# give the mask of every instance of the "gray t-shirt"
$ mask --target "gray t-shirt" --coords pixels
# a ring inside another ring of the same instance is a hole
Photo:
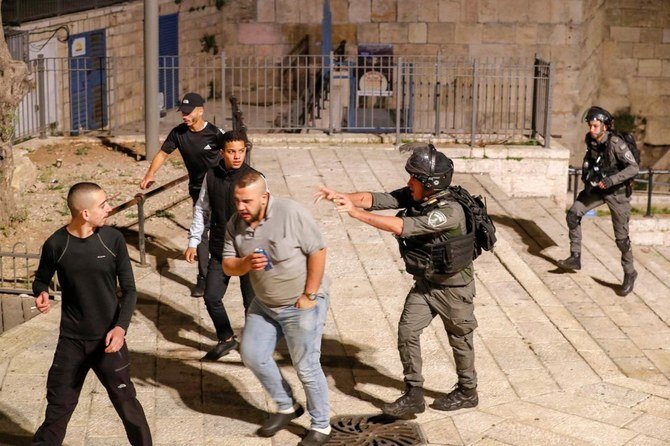
[[[303,292],[305,287],[307,267],[307,257],[326,247],[318,226],[308,210],[293,200],[270,196],[265,217],[253,230],[237,213],[229,220],[223,250],[223,258],[247,256],[258,248],[263,248],[269,255],[273,268],[266,271],[250,271],[249,276],[256,295],[268,307],[281,307],[293,305]],[[328,294],[327,280],[324,276],[318,293]]]

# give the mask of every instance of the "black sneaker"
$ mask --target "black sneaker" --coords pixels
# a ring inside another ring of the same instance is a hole
[[[194,297],[203,297],[205,292],[206,278],[207,277],[202,276],[198,276],[197,279],[196,284],[192,290],[191,292],[191,296]]]
[[[298,443],[298,446],[322,446],[328,443],[330,439],[331,435],[329,434],[324,434],[320,432],[313,430],[309,430],[308,434]]]
[[[302,416],[304,413],[304,408],[299,404],[297,408],[294,412],[286,413],[276,413],[270,414],[268,420],[255,432],[262,437],[272,437],[279,431],[287,427],[292,419]]]
[[[419,413],[423,413],[425,410],[425,403],[423,391],[423,388],[417,387],[407,386],[405,393],[402,396],[392,403],[384,403],[381,408],[384,414],[397,418],[407,418]]]
[[[463,388],[459,385],[456,385],[454,389],[446,395],[435,400],[433,404],[430,405],[431,408],[443,411],[451,411],[466,408],[476,407],[478,404],[478,395],[476,389],[467,389]]]
[[[236,336],[233,336],[230,340],[226,341],[220,341],[201,359],[204,360],[215,361],[224,356],[228,354],[231,350],[239,348],[239,343]]]

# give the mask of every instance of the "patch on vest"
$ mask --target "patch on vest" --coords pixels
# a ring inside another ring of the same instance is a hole
[[[625,160],[632,164],[636,164],[634,157],[630,150],[627,150],[624,156]]]
[[[435,211],[431,211],[428,215],[428,224],[432,227],[438,227],[447,222],[447,218],[442,212],[438,210],[433,210]]]

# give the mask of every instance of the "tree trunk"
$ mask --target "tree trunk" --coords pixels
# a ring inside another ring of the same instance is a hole
[[[15,208],[15,202],[11,182],[14,168],[12,148],[12,138],[14,131],[14,118],[16,109],[20,101],[29,88],[28,73],[28,68],[24,62],[13,60],[10,54],[4,37],[4,33],[0,33],[0,227],[7,225],[10,221]],[[0,23],[3,21],[0,13]]]

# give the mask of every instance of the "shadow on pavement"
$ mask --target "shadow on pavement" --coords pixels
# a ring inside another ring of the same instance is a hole
[[[591,276],[594,281],[600,285],[604,287],[609,288],[618,293],[621,289],[621,285],[620,283],[616,283],[605,281],[599,278],[592,276]]]
[[[266,412],[259,409],[245,399],[240,393],[245,383],[234,382],[225,375],[225,367],[245,367],[241,362],[221,362],[223,374],[217,374],[202,368],[197,361],[177,358],[162,357],[131,351],[133,376],[142,382],[137,385],[161,386],[176,390],[181,400],[192,410],[203,413],[231,418],[260,425],[266,417]],[[377,407],[386,402],[371,394],[356,388],[357,384],[367,383],[379,386],[398,389],[397,398],[405,388],[403,380],[388,376],[384,371],[361,360],[359,355],[373,348],[369,346],[343,343],[338,339],[323,337],[321,361],[325,375],[331,377],[337,389],[342,393],[370,402]],[[137,310],[151,320],[166,340],[197,350],[202,349],[199,343],[183,337],[180,333],[184,331],[202,332],[203,328],[192,315],[168,302],[157,302],[156,296],[139,292]],[[280,366],[290,366],[291,362],[284,340],[278,343],[276,359]],[[436,398],[444,393],[425,389],[426,396]],[[304,431],[296,424],[294,433],[298,435]],[[157,310],[150,308],[159,305]]]
[[[190,409],[200,413],[226,417],[260,425],[265,417],[266,412],[259,409],[242,397],[239,389],[243,388],[244,384],[240,382],[236,383],[226,377],[201,368],[199,362],[177,358],[156,357],[145,353],[137,352],[131,352],[132,376],[140,381],[139,386],[151,386],[174,389],[183,403]]]
[[[33,434],[22,427],[15,421],[0,407],[0,445],[27,446],[31,444]]]
[[[191,282],[176,274],[172,273],[168,267],[162,267],[168,265],[168,259],[178,259],[182,257],[183,252],[178,249],[170,247],[163,243],[158,237],[151,236],[146,239],[145,244],[147,255],[155,256],[157,268],[163,277],[177,283],[185,286],[190,289],[194,285],[197,272],[197,265],[194,264],[194,282]],[[138,246],[138,231],[130,228],[116,227],[124,236],[127,244],[134,246]]]
[[[528,247],[527,252],[532,255],[544,259],[558,268],[549,272],[563,272],[558,266],[557,261],[541,251],[550,247],[558,246],[549,235],[548,235],[539,227],[535,221],[523,219],[516,219],[509,216],[490,215],[495,224],[499,224],[507,227],[513,230],[520,236],[523,243]]]
[[[192,348],[199,351],[204,348],[199,342],[184,336],[184,332],[193,332],[204,335],[211,339],[213,344],[217,341],[214,333],[204,328],[199,324],[194,315],[188,313],[165,302],[158,302],[155,296],[138,291],[137,298],[136,311],[140,312],[147,318],[152,321],[165,339],[170,342]],[[151,307],[157,307],[155,310]]]

